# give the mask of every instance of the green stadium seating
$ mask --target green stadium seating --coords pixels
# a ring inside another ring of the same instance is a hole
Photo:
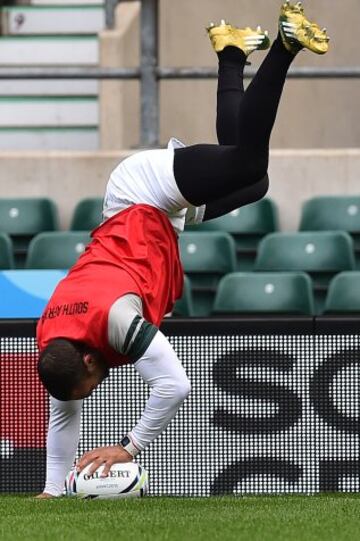
[[[88,198],[79,202],[75,208],[70,227],[71,230],[76,231],[78,230],[83,231],[90,231],[96,228],[102,221],[103,198]]]
[[[191,286],[189,278],[185,274],[184,279],[184,288],[182,297],[176,303],[173,311],[173,315],[176,316],[191,317],[193,314],[193,303],[191,290]]]
[[[356,267],[360,269],[360,196],[324,196],[322,197],[316,197],[309,200],[304,204],[299,229],[302,231],[318,231],[325,230],[329,231],[342,230],[350,233],[354,241],[354,247],[356,259]]]
[[[352,272],[343,272],[339,274],[331,281],[328,292],[323,313],[326,314],[360,314],[360,271],[354,271]]]
[[[42,233],[36,236],[30,243],[26,262],[26,269],[68,269],[73,265],[84,250],[85,246],[90,242],[90,236],[89,232],[81,231],[83,232],[62,232]]]
[[[46,198],[0,198],[0,230],[10,235],[13,242],[16,268],[23,268],[29,243],[33,236],[44,231],[55,231],[58,227],[57,211],[55,204],[50,200]]]
[[[264,238],[260,243],[255,266],[255,271],[304,271],[310,274],[314,283],[315,300],[318,313],[322,311],[328,285],[335,274],[345,270],[354,270],[355,264],[352,239],[348,233],[340,232],[310,232],[288,233],[273,233]]]
[[[278,219],[276,206],[271,199],[265,198],[260,201],[237,209],[224,216],[193,226],[187,226],[186,231],[224,231],[230,233],[234,239],[236,244],[237,260],[237,270],[245,271],[252,270],[254,265],[258,245],[262,237],[267,234],[278,230]]]
[[[219,280],[225,274],[235,271],[235,244],[230,234],[223,232],[205,232],[201,233],[187,232],[180,235],[180,247],[182,260],[184,269],[190,280],[194,303],[194,316],[206,316],[210,314],[212,307],[215,294]]]
[[[229,274],[222,278],[219,284],[214,304],[213,313],[218,314],[283,314],[314,315],[314,303],[311,278],[305,273],[241,273],[237,272]]]
[[[11,240],[9,236],[5,233],[0,233],[0,269],[3,270],[14,269],[13,249]]]

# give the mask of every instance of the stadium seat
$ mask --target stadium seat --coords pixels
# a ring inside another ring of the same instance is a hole
[[[316,197],[309,200],[304,204],[299,229],[302,231],[316,231],[325,230],[329,231],[342,230],[350,233],[354,241],[354,246],[356,261],[356,267],[360,269],[360,196],[325,196],[323,197]]]
[[[304,271],[310,274],[313,280],[317,314],[322,311],[328,285],[333,276],[339,272],[346,270],[354,270],[355,264],[352,239],[348,233],[342,232],[302,232],[298,233],[274,233],[267,236],[260,243],[255,266],[255,271]]]
[[[57,212],[55,204],[51,200],[44,198],[2,198],[0,201],[0,230],[9,234],[13,242],[16,268],[20,268],[24,266],[27,251],[29,243],[33,236],[44,231],[55,231],[58,227]]]
[[[330,284],[323,313],[326,314],[360,314],[360,272],[352,271],[354,272],[343,272],[334,277]]]
[[[180,248],[184,269],[190,280],[194,303],[194,316],[206,316],[210,314],[212,307],[215,294],[219,280],[225,274],[235,271],[235,244],[230,234],[223,232],[205,232],[201,233],[187,232],[180,235]]]
[[[189,278],[185,274],[184,279],[184,288],[182,297],[176,303],[172,315],[176,316],[191,317],[193,314],[193,303],[191,290],[191,286]]]
[[[42,233],[36,236],[30,243],[26,263],[26,268],[31,269],[68,269],[74,264],[83,251],[90,240],[90,236],[89,232],[81,231],[83,232],[64,232]]]
[[[10,237],[5,233],[0,233],[0,269],[8,270],[9,269],[13,269],[14,267],[13,251],[12,244]]]
[[[74,231],[90,231],[97,227],[102,221],[102,216],[103,198],[88,198],[79,202],[75,208],[71,223],[70,229]]]
[[[245,271],[253,269],[258,245],[262,237],[271,232],[277,231],[278,227],[278,219],[276,206],[272,200],[266,198],[254,203],[237,209],[219,218],[205,222],[195,226],[188,226],[186,230],[193,231],[224,231],[230,233],[234,239],[236,244],[237,262],[237,270]]]
[[[222,278],[219,284],[214,304],[213,314],[259,314],[263,313],[270,314],[277,314],[281,313],[303,315],[314,315],[314,303],[311,280],[307,274],[303,273],[237,273],[229,274]]]

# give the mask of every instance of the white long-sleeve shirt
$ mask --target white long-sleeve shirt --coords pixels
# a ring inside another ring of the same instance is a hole
[[[134,368],[151,389],[150,395],[140,419],[130,433],[131,438],[140,450],[144,449],[162,433],[173,418],[190,391],[190,384],[185,372],[174,350],[164,335],[158,331],[144,355],[134,364]],[[62,495],[66,475],[73,465],[79,441],[80,431],[81,411],[83,400],[62,402],[51,397],[50,417],[47,444],[47,472],[44,492],[57,496]]]

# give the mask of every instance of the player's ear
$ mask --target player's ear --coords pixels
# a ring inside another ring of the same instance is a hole
[[[97,364],[95,356],[90,353],[84,353],[83,356],[83,362],[88,372],[91,373],[96,369],[96,366]]]

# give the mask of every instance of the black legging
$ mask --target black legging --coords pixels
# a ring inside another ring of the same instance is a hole
[[[200,144],[175,150],[174,165],[175,178],[180,191],[187,201],[196,206],[206,204],[205,219],[211,219],[262,198],[268,190],[268,179],[267,172],[269,156],[269,142],[287,73],[294,55],[287,51],[279,36],[274,42],[269,52],[254,78],[244,93],[243,74],[246,58],[242,50],[232,47],[227,47],[219,55],[218,103],[217,108],[217,132],[219,145]]]

